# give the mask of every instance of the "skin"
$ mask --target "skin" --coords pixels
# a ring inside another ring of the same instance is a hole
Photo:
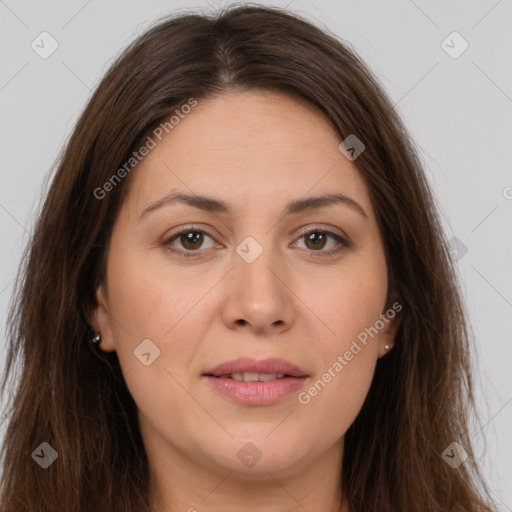
[[[377,360],[386,355],[385,345],[392,347],[401,316],[396,315],[328,384],[304,406],[294,392],[271,406],[242,406],[216,391],[201,374],[224,361],[243,356],[286,358],[309,374],[302,391],[307,390],[351,345],[358,335],[390,307],[386,302],[388,283],[385,253],[368,191],[358,168],[337,149],[341,139],[322,114],[311,105],[276,92],[231,92],[202,101],[141,161],[131,177],[130,189],[115,222],[108,254],[107,283],[97,289],[98,306],[90,322],[102,336],[102,350],[116,351],[129,389],[137,405],[140,427],[150,466],[152,511],[247,511],[291,512],[296,510],[345,512],[349,509],[339,487],[344,436],[360,410],[369,389]],[[171,191],[213,196],[230,204],[233,214],[206,212],[181,203],[163,206],[138,219],[142,210]],[[365,210],[367,218],[342,203],[283,217],[282,212],[287,201],[336,192],[350,197]],[[345,248],[333,238],[310,245],[300,229],[328,230],[350,240],[352,246]],[[236,247],[250,235],[264,250],[251,264],[238,255]],[[151,339],[161,354],[147,367],[133,353],[144,339]],[[202,243],[191,243],[179,236],[166,247],[161,243],[180,228],[190,228],[206,230]],[[262,457],[251,469],[242,464],[236,453],[249,441],[260,450]],[[196,257],[185,259],[169,249],[196,251]],[[338,247],[342,250],[329,257],[320,255]]]

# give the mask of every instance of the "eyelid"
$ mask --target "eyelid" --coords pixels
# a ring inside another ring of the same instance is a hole
[[[318,224],[319,225],[312,224],[314,225],[308,225],[302,228],[300,228],[298,234],[295,236],[300,237],[304,235],[315,231],[324,232],[335,235],[346,240],[349,243],[349,237],[341,230],[332,226],[328,225],[324,225]]]
[[[309,226],[303,227],[296,236],[294,245],[305,236],[311,233],[319,232],[325,234],[329,237],[334,239],[338,242],[338,246],[329,250],[320,250],[316,251],[312,250],[306,250],[309,254],[320,258],[324,257],[327,258],[336,256],[348,249],[352,249],[353,245],[349,237],[341,230],[341,234],[336,231],[338,229],[331,226],[323,227],[319,225]]]
[[[185,233],[194,232],[198,232],[207,235],[215,241],[216,236],[211,233],[205,228],[201,226],[196,224],[191,225],[179,228],[177,231],[173,231],[170,235],[165,235],[162,241],[162,245],[166,245],[170,243],[174,239]],[[189,251],[192,252],[199,252],[199,250],[195,251]]]
[[[306,250],[310,253],[319,257],[325,257],[334,256],[345,249],[352,248],[352,243],[347,235],[337,228],[329,226],[323,227],[319,225],[309,225],[303,227],[295,236],[293,244],[296,243],[307,234],[317,232],[325,233],[329,237],[334,238],[339,244],[337,248],[328,250],[320,250],[316,251],[312,250]],[[164,238],[161,244],[169,250],[181,256],[189,258],[199,256],[206,250],[200,248],[196,250],[190,250],[170,248],[171,242],[178,238],[181,234],[192,232],[198,232],[208,236],[216,243],[216,237],[203,228],[198,225],[191,225],[180,228]],[[341,234],[336,232],[336,228],[341,232]]]

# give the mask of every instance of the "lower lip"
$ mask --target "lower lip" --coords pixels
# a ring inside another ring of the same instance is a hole
[[[300,389],[304,383],[307,377],[287,377],[271,381],[261,382],[250,382],[238,381],[228,378],[221,378],[210,376],[204,376],[215,388],[225,395],[244,405],[262,406],[272,404],[277,402],[288,395]]]

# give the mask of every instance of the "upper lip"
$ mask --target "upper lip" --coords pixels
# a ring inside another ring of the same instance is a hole
[[[238,373],[250,373],[281,374],[297,377],[307,377],[308,375],[301,369],[295,365],[283,359],[277,358],[272,358],[259,360],[247,357],[243,357],[225,362],[205,372],[204,375],[220,376]]]

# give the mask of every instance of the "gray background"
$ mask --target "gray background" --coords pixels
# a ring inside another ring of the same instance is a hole
[[[502,511],[512,511],[512,444],[509,432],[512,425],[511,347],[509,329],[512,307],[511,241],[512,179],[509,151],[512,132],[512,0],[452,1],[397,0],[377,2],[287,0],[271,3],[308,16],[349,42],[373,70],[399,110],[419,148],[428,177],[438,197],[448,236],[458,238],[453,244],[478,348],[475,354],[477,394],[483,429],[475,426],[473,433],[477,455]],[[129,1],[55,1],[37,2],[0,0],[1,63],[0,68],[0,139],[2,146],[0,172],[0,320],[2,329],[0,365],[4,365],[6,316],[21,252],[27,242],[44,177],[48,174],[82,109],[115,55],[158,17],[185,8],[208,9],[224,6],[227,2]],[[44,60],[30,46],[44,30],[50,33],[60,46],[51,56]],[[464,41],[450,34],[455,31],[470,45],[461,55]]]

